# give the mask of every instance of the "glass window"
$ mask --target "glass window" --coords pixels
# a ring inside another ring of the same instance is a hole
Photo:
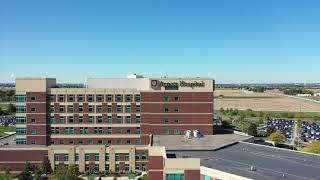
[[[120,161],[120,155],[121,154],[117,153],[115,155],[115,161]]]
[[[131,95],[128,95],[127,93],[126,98],[126,102],[131,102]]]
[[[54,154],[54,157],[55,161],[60,161],[60,154]]]
[[[113,95],[109,95],[111,94],[107,95],[107,100],[108,102],[112,102],[113,100]]]
[[[20,116],[16,116],[16,124],[26,124],[26,117]]]
[[[179,129],[174,129],[174,135],[179,135],[180,133]]]
[[[31,144],[36,144],[36,140],[34,139],[32,139],[31,142]]]
[[[16,144],[19,145],[23,145],[27,144],[27,140],[22,138],[17,138],[16,140]]]
[[[117,128],[117,133],[122,133],[122,128]]]
[[[50,102],[55,102],[55,96],[54,95],[50,95]]]
[[[176,101],[179,101],[179,97],[174,97],[175,102]]]
[[[62,112],[64,112],[64,106],[60,105],[59,107],[59,111]]]
[[[137,139],[136,142],[137,145],[141,145],[141,140],[139,139]]]
[[[121,139],[117,139],[117,144],[121,144],[120,145],[122,144],[122,140]]]
[[[139,153],[135,153],[135,160],[139,160],[140,158],[140,157]]]
[[[65,123],[65,117],[61,116],[60,118],[59,116],[59,123]]]
[[[126,143],[127,144],[131,144],[131,140],[127,140]]]
[[[109,161],[109,153],[106,153],[105,156],[105,160],[108,161]]]
[[[87,134],[89,134],[89,130],[88,127],[85,127],[84,129],[84,133]]]
[[[64,144],[64,140],[62,139],[58,142],[60,142],[60,144]]]
[[[103,113],[103,108],[100,104],[97,108],[98,112],[99,113]]]
[[[93,145],[94,143],[95,142],[91,139],[89,139],[88,143],[89,141],[89,145]]]
[[[65,130],[65,134],[69,134],[70,132],[68,127],[66,127]]]
[[[75,130],[74,127],[71,127],[70,130],[70,134],[75,134]]]
[[[108,116],[108,123],[112,124],[113,120],[112,121],[112,116]]]
[[[84,97],[85,96],[81,95],[78,95],[78,102],[83,102],[84,100],[83,96]]]
[[[141,132],[141,128],[140,127],[136,127],[136,134],[140,134]]]
[[[140,105],[136,105],[136,112],[141,112],[141,106]]]
[[[174,123],[179,123],[179,120],[174,120]]]
[[[68,95],[68,101],[70,102],[74,102],[74,95]]]
[[[37,134],[37,130],[36,129],[32,129],[31,132],[32,135],[36,135]]]
[[[81,112],[83,112],[83,105],[79,105],[78,107],[78,111]]]
[[[164,122],[166,124],[170,123],[169,122],[169,119],[165,119]]]
[[[90,159],[90,154],[89,153],[85,153],[85,161],[89,161]]]
[[[125,164],[125,172],[129,172],[129,164]]]
[[[145,153],[141,153],[141,159],[143,160],[147,160],[147,154]]]
[[[64,154],[64,159],[65,161],[69,161],[69,154]]]
[[[122,95],[117,95],[116,98],[117,103],[118,102],[122,102]]]
[[[92,105],[89,105],[88,107],[88,111],[92,113],[94,110]]]
[[[128,113],[132,112],[131,111],[131,105],[126,105],[126,110],[124,110]]]
[[[74,111],[74,106],[73,105],[69,105],[68,107],[68,111],[69,113],[73,113]]]
[[[15,98],[16,98],[16,102],[26,102],[26,95],[16,95]]]
[[[93,116],[89,116],[88,119],[89,124],[90,123],[94,123],[94,117]]]
[[[120,166],[121,165],[117,164],[115,166],[115,172],[118,173],[120,172]]]
[[[59,95],[59,102],[64,102],[64,95]]]
[[[140,94],[136,94],[138,95],[135,95],[135,100],[136,102],[140,102],[141,101],[141,97]]]
[[[166,180],[184,180],[185,178],[184,179],[184,174],[166,174]]]
[[[75,161],[79,161],[79,153],[75,153]]]
[[[122,105],[117,105],[117,112],[122,112]]]
[[[170,101],[170,97],[169,96],[165,96],[165,101]]]
[[[16,128],[16,134],[19,135],[25,135],[27,132],[26,128]]]
[[[141,116],[136,116],[136,123],[141,123]]]
[[[107,108],[108,113],[111,113],[112,111],[112,105],[108,105]]]
[[[93,95],[88,95],[88,102],[93,102],[94,100]]]
[[[108,132],[106,133],[111,134],[112,134],[112,128],[110,127],[108,127]]]
[[[117,123],[122,123],[122,116],[117,116]]]
[[[206,175],[204,175],[204,180],[211,180],[211,177]]]
[[[68,119],[69,119],[69,123],[74,123],[74,117],[73,116],[69,116]]]
[[[131,133],[131,130],[130,129],[126,129],[126,133],[129,134]]]
[[[73,144],[74,142],[71,138],[69,141],[69,144]]]
[[[52,105],[50,105],[50,112],[53,113],[54,111],[54,106]]]
[[[165,112],[169,112],[169,108],[165,108],[164,112],[165,110]]]
[[[103,123],[103,119],[102,116],[98,116],[97,119],[97,123]]]
[[[83,116],[79,116],[79,123],[83,123]]]
[[[177,107],[175,107],[174,110],[175,112],[179,112],[179,108]]]
[[[103,100],[103,95],[97,95],[97,100],[98,102],[102,102]]]
[[[131,123],[131,116],[126,116],[126,123]]]
[[[99,153],[95,153],[94,156],[95,161],[99,161]]]
[[[165,129],[164,134],[166,135],[170,135],[170,130],[169,129]]]
[[[19,113],[26,113],[26,106],[16,106],[16,112]]]

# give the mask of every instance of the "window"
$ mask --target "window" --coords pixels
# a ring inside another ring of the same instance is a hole
[[[31,120],[31,123],[35,123],[36,121],[33,117]]]
[[[23,135],[27,134],[27,132],[26,128],[16,128],[16,134],[19,135]]]
[[[169,112],[169,108],[165,108],[164,112],[165,110],[165,112]]]
[[[126,143],[127,144],[131,144],[131,140],[127,140]]]
[[[89,130],[88,127],[85,127],[84,129],[84,133],[87,134],[89,134]]]
[[[98,116],[97,119],[97,123],[103,123],[103,119],[102,116]]]
[[[75,161],[79,161],[79,153],[75,153]]]
[[[16,106],[16,112],[19,113],[26,113],[26,106]]]
[[[91,114],[93,111],[93,106],[91,105],[88,106],[88,110]]]
[[[31,144],[34,144],[32,145],[37,144],[35,139],[32,139],[31,142]]]
[[[74,102],[74,95],[68,95],[68,101],[70,102]]]
[[[66,127],[65,130],[65,134],[69,134],[69,132],[70,132],[68,127]]]
[[[141,128],[140,127],[136,127],[136,134],[140,134],[141,132]]]
[[[69,144],[73,144],[74,142],[71,138],[69,141]]]
[[[174,120],[174,123],[179,123],[179,120]]]
[[[129,134],[131,133],[131,130],[130,129],[126,129],[126,133]]]
[[[174,97],[175,102],[176,101],[179,101],[179,97]]]
[[[105,153],[105,161],[109,161],[109,153]]]
[[[98,113],[103,113],[103,108],[100,104],[97,108]]]
[[[64,112],[64,106],[60,105],[59,107],[59,111],[62,112]]]
[[[31,108],[31,112],[35,112],[37,110],[35,108]]]
[[[102,102],[103,100],[103,95],[97,95],[97,100],[98,102]]]
[[[65,117],[61,116],[60,118],[59,116],[59,123],[65,123]]]
[[[31,133],[32,135],[36,135],[37,134],[37,130],[33,129],[32,128]]]
[[[16,124],[26,124],[26,117],[20,116],[16,116]]]
[[[89,161],[90,159],[90,154],[89,153],[85,153],[85,161]]]
[[[74,117],[73,116],[69,116],[68,119],[69,119],[69,123],[72,123],[70,124],[74,123]]]
[[[69,161],[69,154],[64,154],[64,161]]]
[[[89,145],[93,145],[94,143],[95,142],[91,139],[89,139],[88,142]]]
[[[117,105],[117,112],[122,112],[122,105]]]
[[[69,113],[73,113],[74,111],[74,106],[73,105],[69,105],[68,107],[68,111]]]
[[[112,128],[110,127],[108,127],[108,131],[107,132],[108,134],[112,134]]]
[[[50,95],[50,102],[55,102],[55,96],[54,95]]]
[[[80,113],[83,112],[83,105],[79,105],[78,110]]]
[[[64,144],[64,140],[62,139],[59,141],[61,145]]]
[[[126,102],[131,102],[131,95],[126,95]]]
[[[131,123],[131,116],[126,116],[126,123]]]
[[[122,128],[117,128],[117,133],[122,133]]]
[[[115,161],[120,161],[120,155],[121,154],[117,153],[115,155]]]
[[[36,99],[37,98],[33,96],[29,99],[31,99],[31,101],[35,101]]]
[[[102,140],[98,140],[98,144],[101,145],[102,144]]]
[[[95,161],[99,161],[99,153],[95,153],[94,155],[94,159]]]
[[[170,130],[169,129],[165,129],[164,134],[166,135],[170,135]]]
[[[122,144],[122,140],[120,139],[118,139],[117,142],[117,144],[121,145]]]
[[[108,116],[108,123],[112,124],[113,121],[112,116]]]
[[[81,127],[79,129],[79,134],[84,134],[84,129],[85,128]]]
[[[26,102],[26,95],[16,95],[15,98],[16,98],[16,102]]]
[[[108,144],[112,144],[112,140],[108,140],[107,143]]]
[[[147,160],[147,156],[146,153],[141,153],[141,159],[143,160]]]
[[[54,154],[54,157],[55,161],[60,161],[60,154]]]
[[[136,102],[140,102],[141,101],[141,97],[140,94],[136,94],[138,95],[135,95],[135,100]]]
[[[122,123],[122,116],[117,116],[117,123]]]
[[[50,112],[53,113],[54,111],[54,106],[52,105],[50,105]]]
[[[165,119],[164,122],[164,124],[169,124],[169,119]]]
[[[79,116],[79,123],[83,123],[83,116]]]
[[[135,153],[135,160],[139,160],[140,158],[140,157],[139,153]]]
[[[136,105],[136,112],[141,112],[141,106],[140,105]]]
[[[64,102],[64,95],[59,95],[59,102]]]
[[[166,174],[166,180],[184,180],[185,178],[184,179],[184,174]]]
[[[118,173],[120,172],[120,166],[121,165],[117,164],[115,166],[115,172]]]
[[[129,172],[129,164],[125,164],[125,172]]]
[[[109,172],[110,170],[109,164],[106,164],[105,167],[105,172]]]
[[[83,140],[79,140],[79,144],[82,145],[83,144]]]
[[[141,145],[141,140],[139,139],[137,139],[136,142],[137,145]]]
[[[204,180],[211,180],[211,177],[206,175],[204,175]]]
[[[27,140],[22,138],[17,138],[16,140],[16,144],[19,145],[26,145],[27,144]]]
[[[174,110],[174,112],[179,112],[179,108],[177,107],[175,107]]]
[[[136,116],[136,123],[141,123],[141,116]]]
[[[70,134],[75,134],[75,132],[74,127],[70,127]]]
[[[94,117],[93,116],[89,116],[88,119],[89,124],[90,123],[94,123]]]
[[[107,100],[108,102],[112,102],[113,100],[113,96],[111,95],[107,95]]]
[[[169,96],[165,96],[165,101],[170,101],[170,97]]]
[[[52,138],[50,141],[51,146],[52,145],[56,144],[55,143],[55,142]]]
[[[93,102],[94,100],[93,95],[88,95],[88,100],[86,101],[90,102]]]
[[[131,111],[131,105],[126,105],[126,110],[125,108],[126,113],[130,113]]]
[[[78,102],[83,102],[84,100],[83,95],[78,95]]]
[[[179,135],[180,133],[179,129],[174,129],[174,135]]]
[[[122,95],[117,95],[116,98],[117,103],[118,102],[122,102]]]

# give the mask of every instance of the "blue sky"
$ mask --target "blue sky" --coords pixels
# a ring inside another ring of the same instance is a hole
[[[12,82],[11,74],[18,76],[41,76],[56,77],[59,82],[83,82],[86,76],[111,77],[121,77],[127,74],[137,73],[155,77],[167,75],[172,76],[197,76],[214,77],[218,83],[275,82],[320,82],[320,1],[316,0],[303,1],[299,0],[204,0],[200,1],[182,0],[126,0],[102,0],[90,1],[74,0],[38,1],[30,0],[26,1],[2,0],[0,4],[0,59],[1,65],[0,82]]]

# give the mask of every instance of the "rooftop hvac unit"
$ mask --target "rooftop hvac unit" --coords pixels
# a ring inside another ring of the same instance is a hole
[[[200,138],[200,132],[197,130],[193,130],[193,136],[197,138]]]
[[[185,130],[185,136],[187,139],[191,139],[192,137],[192,131],[191,130],[187,130],[186,132]]]

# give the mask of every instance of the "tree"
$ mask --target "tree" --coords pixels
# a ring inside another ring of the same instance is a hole
[[[306,147],[302,149],[302,151],[310,153],[319,154],[320,154],[320,141],[314,140],[310,142]]]
[[[286,137],[282,134],[278,132],[275,132],[271,134],[268,139],[271,141],[272,141],[276,144],[275,145],[284,143],[286,139]]]
[[[80,180],[82,179],[78,177],[79,173],[79,172],[76,167],[75,165],[70,165],[68,169],[64,166],[60,166],[55,172],[53,178],[55,180]]]
[[[16,107],[12,104],[10,103],[8,106],[8,113],[12,113],[10,114],[15,113]]]
[[[254,123],[250,123],[248,129],[247,134],[253,136],[257,136],[257,125]]]
[[[26,162],[24,170],[20,175],[18,179],[19,180],[32,180],[31,172],[34,170],[33,166],[28,162]]]
[[[266,136],[270,137],[269,136],[273,133],[276,132],[275,128],[272,126],[273,127],[268,127],[267,129]]]
[[[12,176],[10,172],[10,168],[8,167],[2,167],[1,170],[6,172],[4,174],[0,179],[3,180],[11,180],[12,178]]]
[[[297,122],[297,133],[300,134],[302,133],[303,129],[302,125],[302,121],[299,117],[299,120],[298,118],[296,124]]]
[[[263,116],[262,118],[261,116],[258,118],[257,125],[263,124],[264,122]]]
[[[42,171],[44,174],[48,174],[47,175],[52,173],[52,168],[51,167],[50,160],[47,158],[49,157],[45,157],[43,160],[42,165]]]
[[[34,180],[40,180],[42,175],[45,174],[42,169],[39,169],[35,171],[34,176]]]

